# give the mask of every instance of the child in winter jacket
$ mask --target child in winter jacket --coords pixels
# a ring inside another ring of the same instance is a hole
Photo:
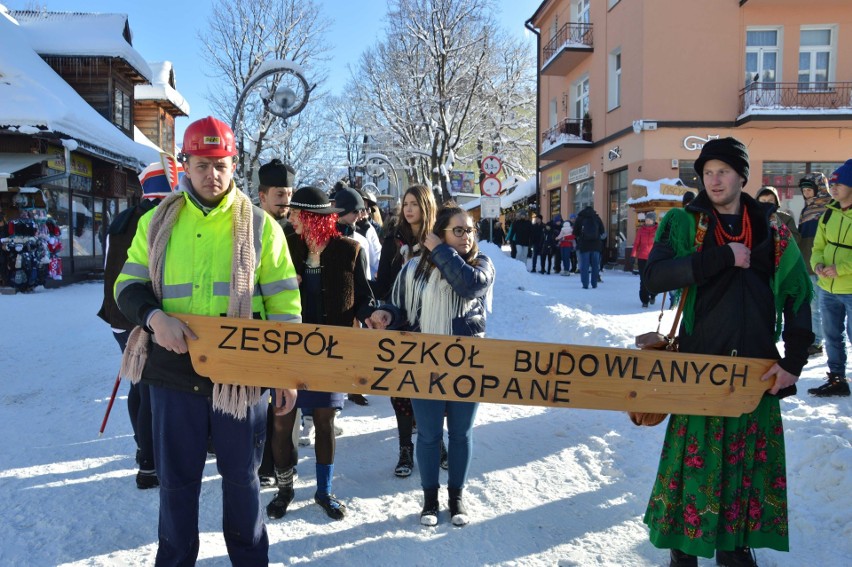
[[[644,224],[638,228],[634,242],[632,257],[637,259],[640,278],[639,296],[643,307],[647,307],[655,302],[655,296],[650,294],[645,285],[645,277],[644,272],[648,257],[653,246],[657,228],[656,219],[656,214],[653,212],[649,212],[644,215]]]

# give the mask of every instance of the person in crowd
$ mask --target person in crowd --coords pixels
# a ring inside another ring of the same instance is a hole
[[[531,236],[532,258],[532,265],[531,272],[535,273],[540,260],[540,268],[539,273],[545,274],[545,261],[548,256],[547,251],[550,230],[548,226],[543,222],[543,218],[539,215],[533,215]]]
[[[478,237],[479,241],[492,242],[492,219],[482,218],[478,224]]]
[[[825,213],[827,204],[831,199],[828,182],[824,174],[817,172],[804,175],[799,181],[799,185],[805,204],[799,218],[799,232],[801,236],[801,251],[814,286],[815,295],[811,304],[812,326],[815,336],[814,342],[809,348],[809,356],[822,355],[824,341],[822,329],[821,300],[822,289],[817,283],[818,276],[813,272],[810,260],[814,241],[820,217]]]
[[[289,207],[295,184],[296,173],[293,168],[277,159],[273,159],[259,168],[258,173],[259,182],[258,195],[260,207],[278,221],[286,235],[293,230],[288,221]]]
[[[655,303],[655,294],[651,294],[648,290],[646,284],[644,271],[650,251],[653,246],[657,230],[656,217],[656,213],[651,211],[644,214],[644,218],[643,225],[638,228],[634,242],[632,253],[633,258],[637,260],[640,279],[639,292],[639,297],[643,308],[647,308],[651,304]]]
[[[258,171],[259,184],[258,189],[259,203],[260,207],[279,223],[283,230],[285,235],[292,233],[292,226],[288,221],[289,205],[295,185],[296,173],[294,169],[277,158],[261,166]],[[267,434],[263,457],[259,471],[260,482],[262,488],[275,487],[277,483],[274,468],[272,449],[274,438],[273,420],[275,408],[274,404],[269,403],[267,414]],[[298,436],[296,433],[294,447],[293,462],[298,462]],[[294,410],[296,422],[301,421],[301,412],[298,408]]]
[[[427,252],[405,264],[394,285],[390,304],[374,312],[367,324],[374,328],[403,328],[411,331],[446,335],[485,336],[486,311],[490,308],[490,296],[495,274],[491,260],[478,250],[475,225],[471,217],[462,209],[450,203],[438,212],[433,231],[423,240]],[[445,414],[449,433],[448,488],[450,517],[453,525],[462,526],[470,521],[463,500],[463,493],[469,470],[473,445],[473,427],[478,405],[472,402],[414,399],[412,403],[417,423],[417,458],[424,495],[424,504],[420,517],[422,525],[437,525],[439,512],[438,492],[443,424]]]
[[[375,193],[369,190],[357,189],[366,207],[361,211],[357,220],[355,230],[367,239],[369,249],[370,269],[373,278],[376,275],[381,254],[381,248],[382,242],[380,237],[381,225],[381,218],[375,201],[376,197]]]
[[[494,219],[491,242],[497,246],[502,248],[505,241],[506,237],[502,224],[499,219]]]
[[[682,196],[682,202],[681,204],[684,209],[695,197],[697,195],[692,191],[685,191],[683,195]]]
[[[571,222],[564,222],[560,231],[557,235],[556,240],[562,260],[562,267],[561,276],[570,276],[574,271],[575,267],[572,261],[572,257],[575,241],[573,233],[573,228]]]
[[[576,237],[575,237],[573,246],[571,252],[571,264],[573,273],[578,274],[579,272],[578,249],[577,251]],[[576,213],[571,213],[568,218],[568,222],[572,228],[572,236],[575,223],[576,223],[577,215]]]
[[[517,258],[517,248],[516,244],[514,240],[514,235],[513,228],[515,220],[514,215],[506,215],[506,233],[505,242],[509,245],[510,249],[510,256],[513,260]]]
[[[403,197],[401,214],[395,229],[387,234],[384,242],[377,276],[373,284],[374,295],[378,300],[387,301],[397,276],[405,263],[423,252],[423,242],[434,226],[437,207],[433,192],[425,185],[415,185],[408,188]],[[414,467],[414,449],[412,440],[414,421],[413,409],[409,398],[390,397],[397,424],[399,440],[399,457],[393,473],[399,477],[407,477],[411,475]]]
[[[787,226],[799,246],[801,242],[801,237],[794,218],[787,212],[780,209],[780,199],[776,188],[772,186],[762,186],[758,191],[755,198],[760,202],[771,204],[775,209],[775,213],[780,221]]]
[[[697,556],[715,557],[718,565],[729,567],[756,566],[752,548],[789,549],[784,437],[779,398],[794,393],[796,381],[807,360],[807,347],[814,341],[810,326],[811,284],[800,253],[788,229],[774,217],[772,208],[751,198],[743,189],[749,178],[748,151],[744,144],[732,137],[707,141],[694,165],[705,187],[681,214],[666,214],[658,230],[658,239],[649,256],[645,270],[646,284],[652,294],[685,287],[687,293],[679,334],[680,352],[730,357],[737,356],[777,360],[759,380],[773,381],[755,410],[736,418],[671,414],[668,422],[658,472],[643,521],[650,527],[650,540],[657,548],[669,548],[671,567],[697,566]],[[783,337],[784,355],[780,356],[776,343]]]
[[[530,246],[532,242],[532,231],[533,227],[526,210],[522,210],[517,212],[510,230],[509,241],[515,245],[517,259],[524,263],[525,267],[528,267],[528,259],[530,255]]]
[[[185,174],[175,192],[141,218],[124,266],[115,283],[115,297],[120,310],[136,326],[129,337],[120,375],[150,385],[155,461],[160,482],[159,543],[155,562],[159,566],[193,565],[199,553],[198,512],[209,438],[212,442],[222,486],[223,536],[233,565],[266,565],[269,543],[262,515],[258,469],[262,456],[268,404],[264,388],[216,383],[194,371],[187,346],[196,336],[186,323],[171,314],[258,318],[297,323],[301,321],[301,308],[296,274],[281,227],[233,184],[236,148],[230,126],[215,118],[209,117],[191,123],[184,132],[183,147]],[[289,412],[295,404],[296,390],[275,390],[280,413]]]
[[[173,156],[163,155],[166,164],[178,173],[178,178],[170,181],[162,163],[158,162],[149,165],[138,175],[144,196],[138,205],[125,209],[110,224],[107,232],[105,246],[104,297],[98,316],[112,327],[113,335],[123,354],[129,334],[135,325],[122,314],[114,298],[114,286],[127,258],[127,252],[135,235],[140,218],[159,204],[161,200],[170,194],[183,174],[183,167],[175,161]],[[138,467],[135,481],[138,489],[148,489],[160,486],[156,471],[153,441],[151,407],[148,383],[131,383],[128,392],[127,405],[136,448],[135,456]]]
[[[562,270],[562,259],[560,247],[560,243],[556,240],[564,224],[564,220],[560,214],[557,214],[547,223],[550,228],[549,237],[550,237],[549,248],[550,256],[552,260],[552,264],[554,273],[560,274]]]
[[[829,181],[833,200],[826,205],[826,210],[818,223],[810,259],[813,270],[818,278],[817,284],[820,289],[820,307],[827,357],[828,373],[827,382],[819,387],[808,390],[809,394],[820,397],[839,396],[850,396],[850,388],[846,376],[847,342],[852,335],[852,160],[848,160],[832,174]]]
[[[600,280],[600,264],[603,247],[603,239],[605,232],[603,222],[592,206],[586,206],[578,215],[573,229],[578,252],[581,281],[583,289],[588,289],[589,287],[596,288]]]
[[[362,322],[371,314],[373,297],[367,276],[367,262],[363,248],[354,240],[343,236],[338,230],[338,208],[332,207],[327,195],[318,188],[308,186],[298,189],[292,197],[290,219],[295,233],[286,238],[299,278],[302,319],[304,323],[352,327],[357,320]],[[347,506],[332,493],[335,452],[334,421],[337,409],[342,408],[345,394],[303,390],[299,394],[297,405],[304,410],[311,410],[315,429],[316,485],[314,500],[331,519],[340,520],[345,517]],[[275,442],[273,449],[278,492],[266,508],[270,520],[283,517],[295,496],[293,485],[293,433],[296,421],[291,412],[274,418]]]

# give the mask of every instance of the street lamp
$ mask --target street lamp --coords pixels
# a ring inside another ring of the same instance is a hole
[[[297,114],[303,110],[307,104],[310,94],[317,84],[309,85],[303,71],[299,65],[287,60],[270,60],[262,63],[258,69],[248,80],[236,103],[231,121],[231,128],[236,133],[238,129],[238,120],[241,116],[244,102],[253,89],[259,86],[259,94],[266,110],[270,113],[283,119],[285,126],[287,118]],[[260,82],[272,78],[272,85],[279,85],[273,92]],[[282,85],[281,81],[290,76],[296,79],[293,83],[293,88],[288,85]]]
[[[383,154],[374,153],[366,155],[364,165],[365,173],[375,180],[385,176],[389,172],[393,175],[395,188],[394,192],[397,204],[400,204],[401,189],[398,176],[396,171],[389,159]],[[389,180],[389,188],[390,186],[390,178]]]

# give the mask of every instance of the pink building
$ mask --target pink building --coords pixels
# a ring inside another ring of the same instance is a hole
[[[627,205],[633,181],[678,178],[687,186],[700,187],[692,166],[704,142],[715,137],[735,136],[749,146],[752,172],[746,189],[754,195],[762,184],[778,188],[783,207],[797,217],[803,205],[797,182],[805,172],[821,171],[827,174],[852,155],[852,3],[845,0],[722,0],[685,2],[681,0],[544,0],[526,24],[538,35],[539,200],[546,219],[559,212],[564,216],[592,204],[609,226],[608,261],[622,260],[632,244],[637,218]]]

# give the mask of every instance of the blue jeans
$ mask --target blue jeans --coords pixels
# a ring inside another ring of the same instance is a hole
[[[517,254],[515,258],[521,261],[528,267],[528,254],[529,246],[521,245],[516,245]]]
[[[258,473],[266,435],[266,416],[268,397],[263,396],[259,403],[249,408],[246,419],[240,420],[213,409],[211,399],[205,396],[151,385],[150,392],[153,419],[154,447],[160,484],[159,543],[156,559],[156,567],[194,565],[199,552],[198,513],[203,472],[207,455],[207,439],[211,436],[215,450],[218,470],[222,478],[223,534],[231,563],[235,566],[268,566],[268,537],[262,514]]]
[[[824,341],[822,326],[822,320],[820,308],[821,302],[821,294],[826,293],[817,285],[818,277],[814,274],[810,275],[814,291],[814,296],[811,303],[812,329],[815,335],[814,344],[817,345],[822,345]]]
[[[599,280],[600,260],[601,252],[593,251],[579,251],[579,265],[582,287],[589,288],[589,273],[591,270],[591,287],[596,288]]]
[[[846,340],[852,336],[852,294],[836,294],[820,289],[820,307],[822,318],[824,345],[828,360],[827,364],[830,372],[842,377],[846,377]],[[846,334],[844,338],[844,329]]]
[[[421,485],[423,489],[439,489],[440,446],[442,438],[444,416],[446,411],[448,435],[448,489],[464,489],[468,473],[472,454],[473,440],[472,432],[475,418],[479,403],[437,400],[411,399],[417,425],[416,457],[421,477]]]

